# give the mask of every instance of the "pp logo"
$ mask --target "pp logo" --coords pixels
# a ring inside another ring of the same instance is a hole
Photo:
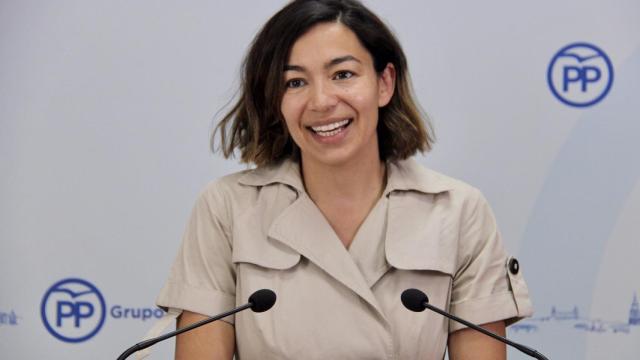
[[[547,75],[548,85],[555,96],[565,104],[576,107],[586,107],[596,104],[606,96],[610,89],[614,79],[613,67],[609,58],[602,50],[592,44],[584,43],[573,43],[559,50],[549,64]]]
[[[60,281],[51,286],[44,295],[41,305],[41,315],[44,325],[51,334],[60,340],[73,343],[82,342],[94,336],[100,329],[104,323],[106,315],[106,306],[103,296],[94,285],[85,280],[74,278],[68,278]]]

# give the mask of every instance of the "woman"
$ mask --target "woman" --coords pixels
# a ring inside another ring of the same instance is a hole
[[[180,336],[176,343],[176,359],[254,359],[442,359],[448,343],[450,359],[505,359],[504,345],[433,313],[411,313],[400,304],[400,295],[406,288],[419,288],[429,295],[431,303],[503,335],[507,324],[532,313],[520,271],[508,271],[507,260],[491,211],[480,193],[468,185],[422,167],[408,157],[431,148],[432,138],[411,95],[405,57],[399,44],[383,23],[359,2],[351,0],[305,0],[292,2],[272,17],[256,37],[244,63],[243,91],[238,102],[217,128],[225,157],[239,151],[243,162],[257,164],[256,169],[230,175],[210,184],[198,199],[169,280],[157,300],[159,306],[182,310],[177,326],[181,327],[246,302],[248,295],[261,288],[271,288],[279,297],[273,309],[261,314],[245,312]]]

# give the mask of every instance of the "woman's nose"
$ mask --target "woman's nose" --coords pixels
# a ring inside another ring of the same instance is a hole
[[[324,82],[319,82],[314,85],[311,92],[310,97],[310,109],[314,111],[321,112],[325,112],[332,109],[339,102],[334,90],[331,87],[331,85]]]

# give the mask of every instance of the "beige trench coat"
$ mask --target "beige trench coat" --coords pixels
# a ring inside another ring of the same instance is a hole
[[[411,159],[389,164],[386,190],[357,233],[349,249],[345,248],[322,214],[305,192],[297,162],[285,161],[279,165],[230,175],[210,184],[197,201],[169,278],[157,299],[157,304],[165,308],[184,309],[207,315],[220,313],[247,302],[248,295],[265,287],[276,292],[278,300],[272,309],[264,313],[243,312],[226,320],[235,326],[238,359],[443,359],[449,333],[464,327],[430,311],[415,313],[405,309],[399,296],[406,288],[419,288],[428,295],[432,304],[475,323],[481,324],[504,319],[508,324],[533,313],[521,271],[509,271],[508,260],[492,213],[485,199],[475,188],[425,168]]]

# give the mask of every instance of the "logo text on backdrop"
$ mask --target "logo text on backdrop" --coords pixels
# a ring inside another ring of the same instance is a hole
[[[560,49],[554,56],[549,65],[547,73],[547,80],[551,91],[557,99],[569,106],[578,107],[586,107],[596,104],[606,97],[613,83],[614,73],[612,64],[606,53],[596,46],[588,43],[574,43]]]
[[[41,303],[41,315],[44,325],[51,334],[60,340],[67,342],[81,342],[93,337],[100,329],[104,323],[106,315],[106,306],[103,296],[95,286],[86,280],[74,278],[69,278],[57,282],[48,289]]]
[[[14,326],[18,325],[18,321],[20,318],[13,309],[10,311],[0,311],[0,326],[3,325]]]
[[[165,313],[162,309],[151,307],[132,307],[114,303],[108,310],[104,297],[97,287],[87,280],[76,278],[68,278],[55,283],[46,291],[41,304],[41,316],[46,329],[55,337],[64,342],[75,343],[86,341],[94,336],[99,332],[108,316],[115,320],[135,320],[144,321],[161,318]]]

